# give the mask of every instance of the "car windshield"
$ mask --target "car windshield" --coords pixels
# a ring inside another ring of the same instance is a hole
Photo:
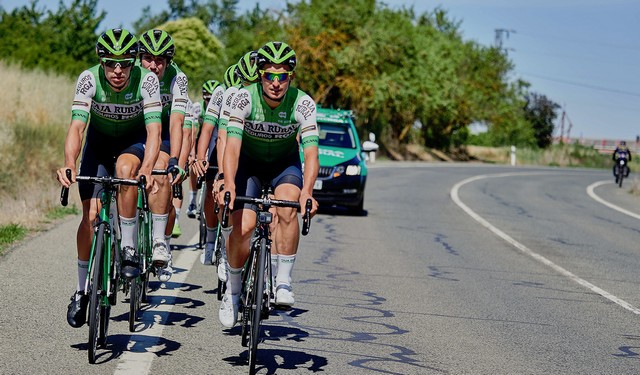
[[[319,130],[319,145],[323,146],[345,148],[355,149],[356,147],[352,133],[349,126],[345,124],[336,124],[332,123],[318,122]]]

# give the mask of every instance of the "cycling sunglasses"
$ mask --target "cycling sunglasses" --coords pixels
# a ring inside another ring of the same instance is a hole
[[[272,82],[276,79],[280,82],[284,82],[288,81],[290,77],[293,72],[283,72],[281,73],[265,71],[266,70],[261,70],[259,71],[262,77],[263,78],[270,82]]]
[[[136,59],[132,58],[119,59],[107,58],[102,58],[101,60],[103,64],[107,67],[115,69],[118,66],[123,69],[128,68],[134,65]]]

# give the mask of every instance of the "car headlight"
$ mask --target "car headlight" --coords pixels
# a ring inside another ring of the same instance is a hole
[[[361,169],[360,165],[348,165],[346,168],[346,175],[353,176],[360,175],[361,171]]]

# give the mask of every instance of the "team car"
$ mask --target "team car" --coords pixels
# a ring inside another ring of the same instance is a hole
[[[366,153],[377,149],[377,145],[367,147],[367,149],[363,149],[353,121],[355,115],[349,110],[332,109],[317,107],[317,121],[319,129],[319,173],[314,185],[313,197],[319,202],[321,207],[344,206],[352,213],[359,214],[363,213],[364,194],[367,176]]]

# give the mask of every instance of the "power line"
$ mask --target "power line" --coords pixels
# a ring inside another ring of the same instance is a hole
[[[554,35],[541,35],[531,34],[525,31],[524,33],[519,31],[518,34],[527,37],[538,39],[558,41],[562,41],[570,43],[577,43],[607,47],[629,50],[636,52],[640,50],[640,46],[627,45],[611,43],[589,40],[568,38],[560,36]]]
[[[526,72],[520,72],[521,74],[545,80],[561,83],[590,89],[595,90],[613,93],[632,96],[640,97],[640,93],[608,88],[599,86],[581,83],[563,79],[545,76]]]

